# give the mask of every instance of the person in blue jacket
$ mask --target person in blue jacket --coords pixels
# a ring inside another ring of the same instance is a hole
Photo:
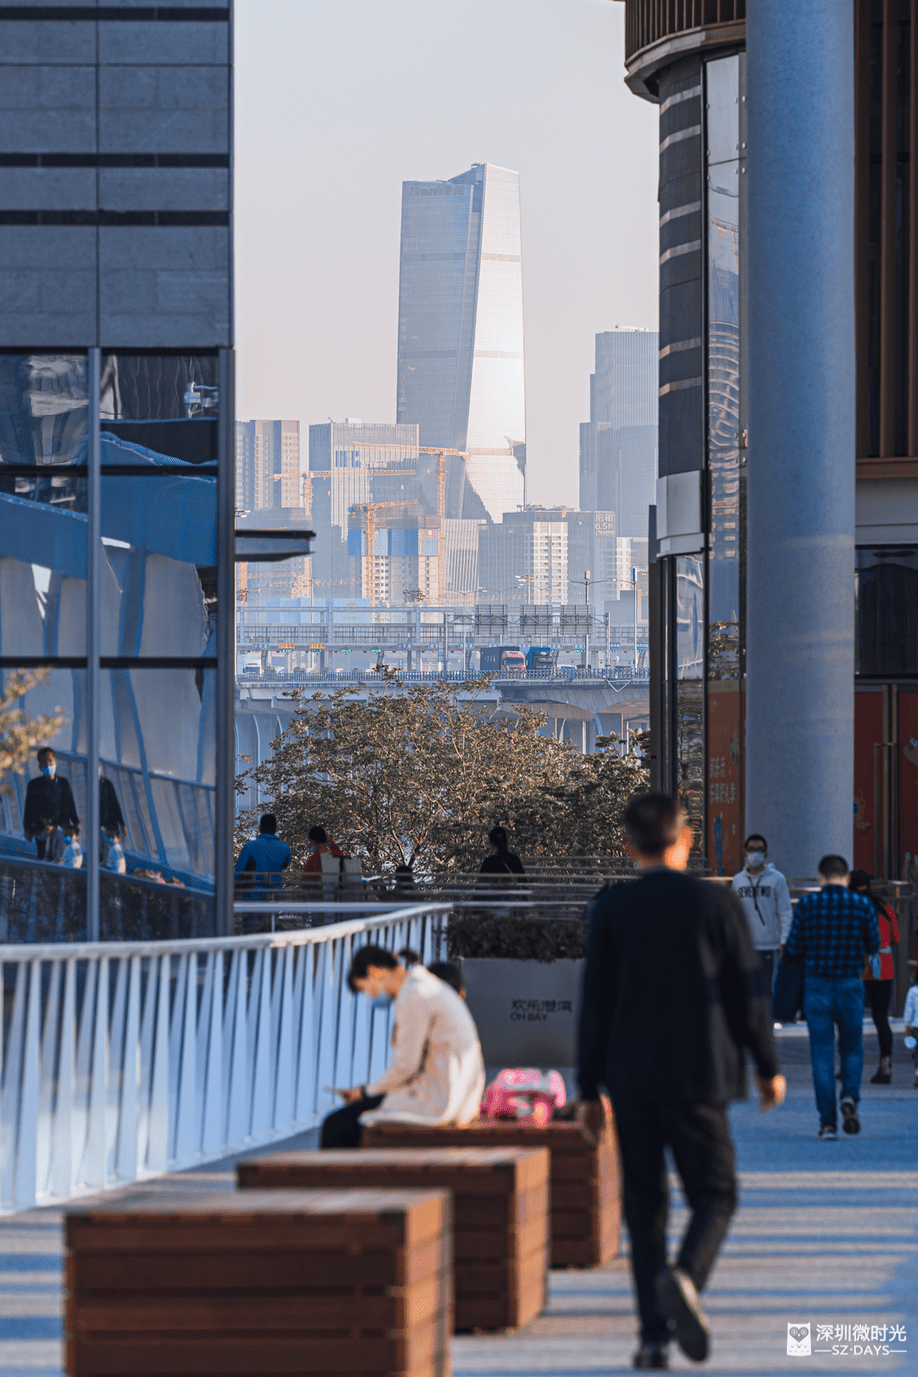
[[[236,878],[235,889],[254,901],[269,899],[271,891],[279,890],[282,885],[282,872],[290,865],[291,853],[289,846],[277,837],[277,820],[273,814],[265,814],[260,819],[258,836],[243,845],[234,867]]]

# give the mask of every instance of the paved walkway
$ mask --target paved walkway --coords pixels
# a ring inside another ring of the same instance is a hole
[[[789,1371],[834,1373],[918,1372],[918,1092],[911,1089],[912,1067],[898,1031],[893,1086],[864,1086],[861,1136],[818,1143],[805,1030],[790,1029],[779,1034],[781,1057],[791,1085],[787,1105],[772,1115],[761,1117],[751,1103],[735,1107],[734,1120],[742,1179],[742,1204],[705,1296],[713,1325],[714,1351],[703,1372],[765,1376]],[[512,1372],[550,1377],[604,1377],[629,1372],[635,1329],[627,1261],[621,1258],[603,1270],[553,1272],[548,1310],[521,1333],[494,1337],[459,1337],[453,1344],[454,1377],[501,1377]],[[57,1377],[61,1376],[61,1213],[39,1210],[0,1221],[0,1377]],[[230,1162],[168,1179],[169,1185],[225,1187],[232,1179]],[[787,1355],[787,1326],[811,1326],[812,1355]],[[870,1348],[887,1346],[888,1355],[865,1354],[853,1326],[868,1326]],[[867,1077],[877,1062],[873,1030],[865,1038]],[[678,1205],[672,1219],[674,1238],[685,1216]],[[818,1326],[832,1325],[832,1340],[821,1339]],[[677,1354],[672,1368],[684,1370],[693,1366]],[[889,1339],[896,1326],[904,1326],[906,1338]],[[847,1337],[835,1338],[835,1327],[852,1327]]]

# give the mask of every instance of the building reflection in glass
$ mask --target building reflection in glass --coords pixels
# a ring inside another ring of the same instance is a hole
[[[215,845],[217,552],[217,356],[139,355],[103,356],[100,434],[101,634],[100,759],[124,818],[129,869],[154,871],[202,890],[213,890]],[[89,418],[86,356],[0,355],[0,670],[6,682],[18,668],[42,669],[42,678],[16,704],[26,722],[58,713],[59,726],[46,741],[56,752],[59,771],[70,779],[81,818],[86,812],[87,688],[87,515]],[[0,854],[28,854],[21,827],[27,779],[39,770],[34,755],[24,769],[5,774],[0,812]]]

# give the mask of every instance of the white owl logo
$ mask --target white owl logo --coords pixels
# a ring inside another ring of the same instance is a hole
[[[810,1323],[806,1323],[788,1323],[787,1328],[787,1354],[791,1356],[811,1356],[811,1328]]]

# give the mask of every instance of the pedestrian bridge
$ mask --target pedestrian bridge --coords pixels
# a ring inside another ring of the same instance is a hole
[[[0,946],[0,988],[3,994],[0,1052],[0,1214],[59,1202],[217,1160],[233,1152],[279,1141],[315,1126],[336,1104],[327,1087],[366,1083],[381,1074],[389,1055],[390,1015],[349,992],[346,979],[354,946],[371,940],[396,951],[410,945],[427,963],[441,957],[448,904],[395,907],[377,917],[366,918],[367,905],[309,905],[355,916],[322,928],[243,938]]]

